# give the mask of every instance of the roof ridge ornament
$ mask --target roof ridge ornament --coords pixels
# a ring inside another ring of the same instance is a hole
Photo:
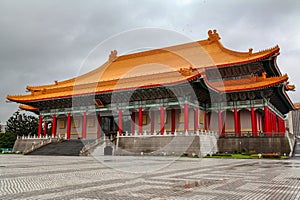
[[[289,91],[295,91],[295,85],[289,84],[286,85],[286,90]]]
[[[267,74],[264,70],[264,72],[262,72],[262,79],[266,79],[267,78]]]
[[[286,91],[295,91],[295,85],[289,83],[291,82],[288,81],[283,82],[282,84],[284,87]],[[287,76],[286,73],[285,75]]]
[[[249,48],[248,54],[251,55],[253,54],[253,48]]]
[[[179,73],[180,73],[184,76],[190,76],[192,74],[193,68],[191,65],[189,68],[181,68],[179,69]]]
[[[209,36],[208,40],[211,42],[213,42],[217,41],[221,39],[219,35],[215,29],[213,31],[211,30],[208,31],[208,36]]]
[[[250,81],[252,82],[256,82],[257,80],[256,76],[252,73],[250,75]]]
[[[117,50],[113,50],[113,52],[112,50],[109,56],[109,62],[114,62],[117,58]]]

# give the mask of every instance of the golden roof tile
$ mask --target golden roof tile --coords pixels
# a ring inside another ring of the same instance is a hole
[[[30,111],[37,111],[40,109],[27,105],[21,104],[19,107],[20,109]]]
[[[294,103],[295,110],[296,108],[297,110],[300,109],[300,103]]]
[[[268,78],[264,76],[259,77],[255,76],[252,76],[248,78],[239,79],[231,80],[227,80],[215,82],[210,82],[206,81],[207,85],[208,85],[212,88],[220,92],[233,92],[244,91],[253,90],[257,89],[270,87],[279,84],[288,80],[288,76],[285,74],[286,75],[275,77],[270,77]]]

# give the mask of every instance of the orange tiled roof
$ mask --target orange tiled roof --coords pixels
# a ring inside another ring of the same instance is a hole
[[[56,81],[54,84],[38,86],[27,86],[27,90],[32,94],[24,95],[11,95],[7,96],[8,100],[21,102],[63,97],[73,95],[77,95],[89,93],[110,91],[115,90],[142,87],[148,87],[160,84],[170,84],[186,80],[197,74],[199,75],[204,68],[212,66],[223,66],[250,62],[262,59],[279,52],[279,46],[259,52],[253,53],[251,48],[248,52],[239,52],[230,50],[224,47],[219,40],[221,40],[217,32],[209,31],[209,38],[205,40],[159,49],[125,55],[117,57],[116,51],[111,51],[110,59],[98,68],[90,72],[72,79],[60,82]],[[198,72],[194,72],[190,75],[186,75],[180,71],[183,68],[188,69],[192,67],[198,69]],[[124,82],[124,85],[118,84]]]
[[[233,92],[242,91],[253,90],[261,88],[265,88],[279,84],[288,80],[288,77],[285,73],[285,75],[277,77],[268,77],[270,78],[262,77],[258,77],[254,76],[247,78],[232,80],[227,80],[219,82],[206,82],[210,87],[220,92]]]
[[[21,104],[19,107],[20,109],[30,111],[38,111],[38,108],[33,107],[28,105]]]
[[[300,109],[300,103],[294,103],[295,110],[296,108],[297,110]]]
[[[199,75],[199,73],[196,69],[195,71],[191,70],[190,73],[185,74],[178,72],[173,72],[163,73],[155,75],[147,75],[143,76],[141,82],[141,77],[123,78],[125,79],[103,81],[96,83],[90,83],[72,86],[56,88],[49,88],[37,91],[32,91],[31,94],[26,95],[12,96],[7,96],[7,99],[14,101],[21,102],[27,102],[28,100],[33,101],[40,100],[44,100],[52,98],[58,98],[78,95],[96,93],[102,93],[114,91],[131,89],[145,87],[143,88],[150,87],[155,87],[161,85],[166,85],[170,84],[170,79],[172,79],[172,84],[189,80]]]

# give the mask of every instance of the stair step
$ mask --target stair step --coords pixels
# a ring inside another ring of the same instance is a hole
[[[84,145],[81,140],[67,140],[65,141],[56,143],[51,143],[40,148],[30,153],[29,155],[48,155],[67,156],[79,156],[80,152],[84,146]]]

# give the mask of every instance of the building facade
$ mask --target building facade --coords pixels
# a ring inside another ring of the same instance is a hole
[[[287,118],[286,123],[287,129],[288,127],[288,132],[298,137],[299,139],[300,135],[300,105],[299,103],[295,103],[294,106],[295,106],[295,110],[290,111]]]
[[[39,124],[38,135],[47,135],[47,129],[51,128],[52,136],[63,136],[67,139],[92,139],[99,138],[104,135],[111,137],[124,134],[130,135],[149,134],[173,134],[177,132],[215,131],[222,137],[255,137],[284,136],[286,115],[289,111],[294,110],[294,106],[285,91],[294,90],[294,86],[288,84],[288,76],[281,73],[277,65],[276,60],[280,50],[278,46],[254,53],[252,48],[245,52],[237,52],[224,47],[220,41],[220,35],[215,31],[208,31],[208,38],[204,40],[158,49],[118,56],[116,49],[110,53],[108,61],[93,71],[66,81],[56,81],[52,84],[39,86],[26,86],[29,94],[21,95],[8,95],[6,99],[20,104],[20,108],[34,112],[39,115]]]

